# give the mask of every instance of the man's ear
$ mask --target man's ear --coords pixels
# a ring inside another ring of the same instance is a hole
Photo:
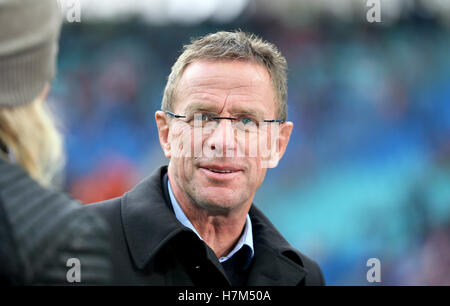
[[[293,128],[293,122],[288,121],[280,124],[278,132],[278,138],[274,139],[276,148],[272,152],[268,160],[265,161],[263,165],[266,168],[275,168],[278,164],[284,154],[288,144]]]
[[[155,120],[157,125],[160,143],[166,157],[170,159],[171,157],[171,149],[169,139],[169,121],[166,115],[163,111],[156,111],[155,114]]]
[[[281,159],[284,154],[286,149],[294,126],[293,122],[288,121],[281,124],[278,144],[277,151],[279,155],[279,160]]]

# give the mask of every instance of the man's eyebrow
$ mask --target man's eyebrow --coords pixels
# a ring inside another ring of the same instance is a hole
[[[184,111],[184,114],[189,115],[190,115],[198,111],[206,111],[214,113],[219,111],[218,108],[212,105],[200,102],[194,102],[189,105],[188,105]],[[262,119],[264,117],[263,112],[258,109],[250,109],[243,107],[237,106],[239,107],[233,107],[231,111],[233,115],[234,114],[243,115],[247,115],[258,119]]]
[[[214,107],[210,105],[200,102],[192,102],[194,103],[189,104],[184,111],[186,115],[187,114],[191,114],[197,111],[209,111],[213,112],[214,111]]]
[[[260,110],[256,109],[251,109],[243,108],[237,107],[239,108],[233,108],[232,111],[233,114],[246,115],[248,115],[257,118],[263,118],[263,114]]]

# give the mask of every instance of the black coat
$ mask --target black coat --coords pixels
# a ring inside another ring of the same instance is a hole
[[[11,164],[0,157],[0,285],[31,285],[38,284],[42,285],[57,284],[69,285],[67,274],[73,265],[66,266],[70,258],[77,258],[80,262],[80,283],[73,284],[108,284],[110,277],[110,251],[109,230],[107,225],[102,219],[91,212],[85,211],[79,203],[62,193],[44,188],[29,176],[21,167]]]
[[[115,284],[174,285],[224,286],[230,285],[222,267],[213,251],[192,231],[181,224],[176,218],[171,206],[167,188],[167,166],[163,166],[138,184],[134,189],[120,197],[99,203],[87,205],[86,209],[91,209],[104,216],[112,229],[113,243],[113,278]],[[325,285],[324,278],[318,264],[290,246],[261,211],[252,205],[249,214],[251,218],[255,253],[248,274],[246,284],[250,286],[299,285]]]

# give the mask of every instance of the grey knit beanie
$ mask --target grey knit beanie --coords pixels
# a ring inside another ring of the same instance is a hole
[[[55,74],[56,57],[58,48],[58,41],[62,18],[57,0],[0,0],[0,106],[17,106],[33,102],[42,91],[46,83],[52,80]]]

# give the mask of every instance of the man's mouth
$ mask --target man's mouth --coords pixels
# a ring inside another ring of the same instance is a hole
[[[242,171],[242,169],[232,165],[222,165],[218,164],[216,165],[203,165],[199,167],[199,168],[203,170],[206,175],[212,179],[229,179],[234,178],[237,174],[238,173]]]
[[[230,173],[235,172],[237,171],[227,170],[220,170],[216,169],[206,168],[207,170],[217,173]]]

